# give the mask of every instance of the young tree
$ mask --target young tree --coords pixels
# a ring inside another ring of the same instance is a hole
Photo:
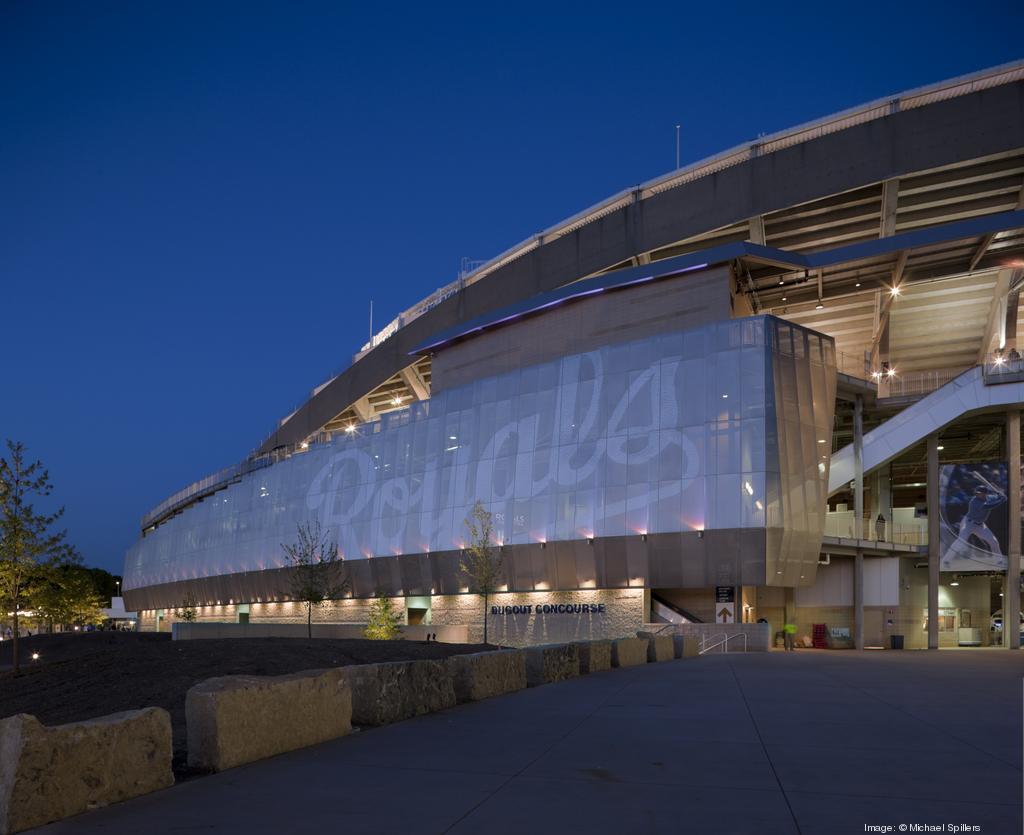
[[[374,640],[391,640],[400,637],[400,620],[399,615],[390,597],[384,595],[383,591],[378,590],[375,598],[371,606],[369,619],[363,635],[367,638]]]
[[[342,561],[339,557],[337,543],[329,538],[329,533],[322,530],[319,520],[315,520],[312,524],[298,524],[297,529],[297,541],[292,544],[281,544],[292,570],[290,578],[290,597],[307,605],[307,634],[311,639],[311,618],[313,608],[321,606],[328,600],[339,598],[348,590],[348,580],[342,577]]]
[[[468,581],[472,590],[483,596],[484,633],[483,638],[484,644],[488,643],[487,613],[489,596],[495,592],[500,575],[502,560],[501,554],[495,550],[492,544],[493,521],[492,514],[477,500],[465,522],[469,535],[469,542],[460,561],[460,571]]]
[[[183,621],[191,623],[197,620],[198,614],[197,612],[198,602],[195,596],[192,592],[188,592],[183,599],[180,608],[175,610],[175,617]]]
[[[19,610],[31,583],[39,580],[41,572],[64,562],[76,562],[78,558],[74,550],[66,541],[66,531],[54,531],[53,526],[63,514],[63,507],[52,514],[36,513],[32,499],[49,497],[53,489],[48,474],[40,461],[26,462],[24,444],[7,440],[8,457],[0,457],[0,604],[13,614],[12,666],[15,676],[20,672],[18,652]]]

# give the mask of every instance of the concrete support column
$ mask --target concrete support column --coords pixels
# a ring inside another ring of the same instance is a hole
[[[928,649],[939,649],[938,622],[938,597],[940,573],[939,553],[940,545],[938,434],[934,433],[927,438],[927,489],[928,531],[928,626],[927,631]]]
[[[1020,430],[1020,412],[1014,409],[1007,413],[1006,430],[1006,447],[1008,463],[1008,512],[1009,524],[1008,547],[1008,569],[1004,587],[1003,610],[1003,630],[1005,645],[1011,649],[1020,649],[1020,630],[1018,626],[1020,618],[1021,527],[1021,488],[1020,465],[1021,461]]]
[[[784,614],[785,622],[790,623],[796,623],[795,591],[795,587],[785,587],[784,608]]]
[[[858,548],[855,553],[854,564],[854,631],[853,636],[855,649],[864,650],[864,555],[863,550]]]
[[[854,529],[854,536],[858,541],[864,537],[863,525],[864,507],[863,496],[864,490],[863,467],[863,405],[862,396],[858,394],[855,400],[853,425],[854,429],[853,448],[854,472],[854,510],[855,514]]]

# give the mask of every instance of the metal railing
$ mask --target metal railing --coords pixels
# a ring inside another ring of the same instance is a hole
[[[743,642],[743,651],[748,652],[748,641],[746,633],[741,632],[732,634],[722,633],[717,633],[713,635],[702,635],[698,654],[703,655],[721,646],[724,653],[729,653],[729,641],[738,638],[742,638]]]
[[[880,374],[877,379],[878,383],[878,398],[917,397],[927,395],[950,382],[966,370],[962,365],[961,367],[902,373],[896,369],[892,375]]]
[[[835,357],[837,373],[843,374],[872,382],[878,382],[872,379],[869,366],[869,361],[863,356],[859,356],[842,352],[836,352]]]
[[[372,337],[357,357],[379,345],[395,332],[448,297],[544,244],[570,233],[623,207],[679,186],[687,184],[758,157],[800,144],[903,111],[916,108],[1024,79],[1024,62],[1014,62],[901,93],[893,97],[878,100],[748,142],[618,193],[568,218],[521,242],[443,287],[400,314]]]
[[[1014,349],[1008,352],[998,352],[988,355],[982,364],[983,382],[987,385],[994,385],[1024,381],[1024,358]]]
[[[895,523],[889,520],[881,521],[865,515],[862,521],[860,539],[865,541],[890,543],[902,545],[924,545],[928,543],[927,527]],[[829,511],[826,515],[824,534],[833,538],[856,539],[855,519],[849,511]]]

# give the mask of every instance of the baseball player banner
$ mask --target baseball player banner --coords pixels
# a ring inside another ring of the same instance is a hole
[[[940,469],[939,499],[940,509],[940,570],[962,572],[1007,570],[1008,512],[1007,504],[1008,484],[1008,468],[1005,462],[980,463],[943,465]]]

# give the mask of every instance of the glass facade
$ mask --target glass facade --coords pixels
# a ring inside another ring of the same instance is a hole
[[[281,543],[294,541],[297,525],[317,517],[336,539],[346,560],[453,550],[465,545],[465,519],[478,499],[494,514],[495,534],[501,545],[703,530],[768,529],[766,582],[788,584],[807,567],[812,577],[823,530],[830,446],[817,443],[830,437],[835,391],[834,354],[830,339],[769,317],[751,317],[599,348],[439,392],[434,397],[254,473],[168,520],[131,547],[126,562],[125,589],[285,566]]]

